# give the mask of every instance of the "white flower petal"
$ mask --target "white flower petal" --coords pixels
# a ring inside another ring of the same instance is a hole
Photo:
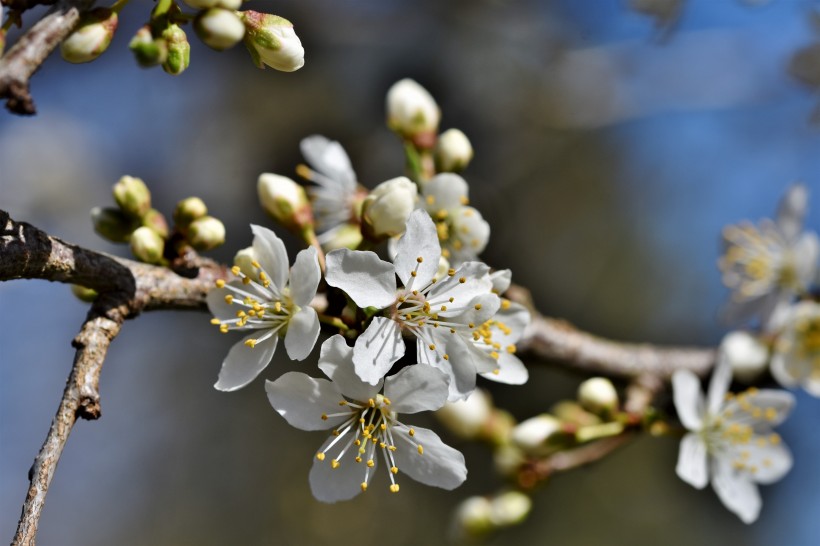
[[[329,429],[343,422],[350,416],[350,412],[344,411],[338,404],[341,398],[330,381],[323,379],[316,379],[300,372],[288,372],[279,377],[276,381],[266,381],[265,387],[270,403],[279,414],[287,420],[289,424],[302,430],[324,430]],[[331,416],[342,412],[346,415]],[[323,414],[328,416],[327,420],[322,418]]]
[[[480,374],[485,378],[495,382],[514,385],[525,384],[528,380],[528,370],[520,359],[514,355],[503,351],[499,356],[497,363],[497,367],[498,373],[490,372]]]
[[[732,380],[732,370],[731,363],[722,351],[718,356],[716,364],[710,382],[707,397],[707,409],[709,413],[717,413],[723,404],[730,385]]]
[[[440,370],[449,376],[449,390],[448,401],[452,402],[467,397],[474,391],[476,382],[476,369],[474,361],[467,344],[460,337],[451,335],[444,345],[448,360],[444,359],[437,349],[431,351],[422,339],[417,341],[417,357],[421,363],[430,365]]]
[[[748,524],[754,522],[758,517],[762,503],[757,486],[746,474],[735,470],[732,466],[731,462],[723,459],[713,459],[712,472],[712,484],[715,491],[725,506],[739,517],[743,522]]]
[[[808,370],[808,366],[798,366],[797,364],[803,364],[795,359],[783,354],[773,354],[770,364],[770,371],[779,384],[785,387],[794,387],[805,377]]]
[[[226,302],[225,297],[233,293],[225,288],[213,288],[207,293],[206,300],[210,313],[219,320],[223,320],[235,319],[238,308]],[[236,286],[242,283],[232,283],[229,284]]]
[[[723,412],[728,414],[727,421],[738,421],[752,425],[756,431],[767,431],[783,422],[794,407],[795,399],[791,393],[782,390],[765,389],[738,394],[725,404]]]
[[[337,334],[325,341],[321,347],[319,361],[319,367],[333,382],[339,392],[352,400],[359,401],[365,401],[375,397],[382,387],[381,381],[374,386],[364,382],[356,375],[353,360],[353,348],[348,346],[345,338],[341,335]]]
[[[812,232],[806,232],[801,235],[794,247],[795,264],[797,271],[797,276],[804,286],[810,286],[814,281],[818,266],[817,264],[820,253],[820,241],[816,233]]]
[[[493,291],[500,295],[506,292],[511,283],[511,278],[512,274],[510,269],[496,271],[490,274],[490,276],[493,286]]]
[[[778,481],[791,469],[793,462],[790,451],[782,442],[778,436],[769,433],[764,435],[756,435],[752,437],[748,445],[738,446],[736,460],[743,464],[745,469],[749,469],[751,479],[757,483],[768,484]],[[772,437],[778,438],[772,442]]]
[[[309,305],[316,294],[317,288],[321,278],[321,271],[319,267],[316,250],[312,246],[301,251],[297,254],[295,262],[290,272],[289,281],[289,285],[291,297],[294,303],[300,307],[304,307]]]
[[[463,244],[461,249],[452,249],[455,257],[465,260],[473,259],[485,249],[489,239],[490,231],[490,226],[483,218],[480,212],[472,207],[462,207],[453,218],[453,230],[457,235]]]
[[[300,144],[301,153],[312,167],[348,191],[355,191],[356,179],[349,157],[339,142],[330,140],[321,135],[313,135],[303,139]]]
[[[456,209],[461,208],[468,196],[468,184],[461,176],[451,173],[442,173],[433,177],[425,184],[423,192],[425,197],[425,205],[427,209],[432,215],[441,210],[449,211]]]
[[[332,468],[331,462],[344,446],[344,441],[338,443],[327,452],[324,462],[315,458],[309,476],[310,488],[315,498],[321,502],[332,503],[350,499],[361,493],[361,483],[365,481],[365,475],[368,467],[363,463],[355,463],[349,451],[336,469]],[[335,436],[330,436],[319,450],[323,452]],[[376,471],[376,466],[369,470],[368,483]],[[374,464],[378,464],[377,458],[374,457]]]
[[[405,354],[405,345],[401,335],[400,326],[395,321],[382,317],[375,317],[364,333],[356,339],[353,354],[353,358],[356,374],[364,381],[372,385],[376,385],[390,369],[394,363]]]
[[[494,317],[498,311],[501,303],[499,297],[492,293],[486,293],[477,296],[470,300],[468,305],[456,309],[462,311],[459,313],[449,311],[437,313],[443,317],[452,317],[454,321],[463,324],[469,324],[482,325],[488,320]]]
[[[390,409],[401,414],[437,410],[445,404],[448,396],[448,376],[435,368],[421,364],[416,364],[402,369],[396,374],[386,378],[384,394],[391,402]]]
[[[384,308],[396,301],[396,284],[394,270],[392,265],[379,259],[375,253],[368,251],[352,251],[348,249],[340,249],[329,252],[326,259],[327,263],[326,281],[329,285],[342,289],[361,308],[371,307]]]
[[[273,231],[264,227],[256,225],[250,225],[254,235],[253,248],[259,263],[269,276],[275,292],[281,291],[284,287],[288,276],[289,262],[286,250],[284,244]]]
[[[245,341],[258,338],[266,332],[262,330],[257,330],[233,345],[223,362],[215,387],[219,391],[233,391],[245,386],[258,376],[269,364],[274,353],[278,339],[278,335],[274,334],[266,340],[256,344],[253,348],[245,345]]]
[[[702,393],[700,389],[700,382],[696,375],[688,370],[679,370],[674,373],[672,378],[674,401],[675,407],[681,422],[688,430],[697,431],[703,426],[704,402]]]
[[[395,272],[406,286],[410,285],[411,273],[418,267],[417,275],[413,281],[413,286],[420,289],[428,285],[433,278],[438,268],[441,250],[435,225],[429,215],[424,210],[418,209],[412,212],[407,222],[406,231],[396,245]],[[423,260],[419,264],[418,257]]]
[[[676,473],[682,480],[699,489],[705,487],[708,482],[708,468],[707,464],[708,460],[706,445],[698,434],[694,433],[687,433],[681,441],[678,460],[676,468]]]
[[[406,432],[394,428],[393,432],[397,448],[394,454],[396,465],[399,469],[399,474],[404,473],[420,483],[450,490],[455,488],[465,481],[467,473],[463,455],[458,451],[444,444],[434,432],[424,428],[414,428],[415,434],[411,438]],[[422,446],[423,454],[419,454],[418,445]]]
[[[437,283],[429,292],[427,298],[431,305],[446,303],[451,296],[454,301],[447,305],[454,310],[459,307],[463,309],[475,297],[484,294],[491,293],[492,285],[489,275],[489,267],[479,262],[466,262],[458,268],[453,276],[448,276]],[[466,281],[460,282],[462,278]]]
[[[288,328],[284,338],[285,347],[288,354],[291,359],[300,361],[305,359],[311,352],[317,340],[320,330],[320,326],[317,314],[313,308],[308,306],[302,308],[291,317],[288,323]]]
[[[801,184],[795,184],[790,186],[782,198],[778,207],[776,221],[778,227],[788,241],[794,241],[802,229],[804,219],[808,206],[808,191],[805,185]]]

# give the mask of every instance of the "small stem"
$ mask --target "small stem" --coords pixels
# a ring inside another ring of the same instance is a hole
[[[312,225],[308,225],[302,229],[301,234],[303,238],[308,244],[316,249],[319,265],[323,274],[326,272],[325,256],[318,238]]]
[[[406,160],[406,168],[411,179],[419,185],[423,175],[422,163],[420,155],[414,144],[408,140],[404,140],[404,149]]]
[[[324,314],[325,313],[317,313],[319,318],[320,322],[324,323],[339,329],[346,332],[350,328],[343,322],[341,318]]]
[[[118,14],[120,13],[120,11],[132,0],[117,0],[111,7],[110,9],[114,12]]]

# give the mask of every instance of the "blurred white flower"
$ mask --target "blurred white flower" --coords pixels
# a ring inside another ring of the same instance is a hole
[[[492,415],[493,407],[489,394],[482,389],[476,388],[466,399],[453,402],[448,402],[437,412],[436,416],[452,431],[462,437],[469,439],[475,438],[481,431]]]
[[[732,377],[730,364],[721,356],[711,379],[706,400],[701,392],[698,377],[687,370],[676,371],[672,378],[675,406],[682,424],[689,430],[681,442],[676,472],[680,478],[696,488],[703,488],[709,481],[724,505],[746,523],[752,523],[757,519],[762,503],[756,483],[769,484],[781,479],[792,466],[791,454],[778,435],[770,430],[785,419],[794,405],[794,397],[786,391],[750,389],[735,396],[727,392]]]
[[[733,375],[736,379],[747,383],[752,381],[765,371],[769,360],[769,348],[758,337],[748,332],[739,330],[730,332],[722,339],[719,349],[725,357],[731,366]]]
[[[775,342],[770,371],[781,385],[789,387],[798,385],[814,396],[820,397],[820,304],[808,300],[791,306],[783,315],[782,322],[779,326],[779,335]]]
[[[411,427],[399,421],[398,413],[413,413],[436,410],[444,404],[447,397],[447,378],[443,373],[428,366],[412,365],[370,386],[354,374],[353,352],[341,335],[335,335],[322,345],[319,367],[331,380],[315,379],[298,372],[286,373],[274,382],[266,381],[266,389],[270,403],[292,426],[304,430],[334,430],[316,455],[309,477],[312,493],[318,500],[330,503],[349,499],[366,490],[376,470],[380,453],[388,471],[391,493],[400,491],[395,477],[401,472],[421,483],[450,490],[460,485],[466,478],[467,470],[461,453],[443,443],[435,433],[427,429]]]
[[[285,338],[285,347],[290,359],[304,360],[311,352],[318,336],[320,327],[317,314],[310,304],[315,295],[321,275],[315,249],[311,247],[299,252],[292,269],[288,271],[288,257],[283,243],[271,230],[258,226],[251,226],[254,234],[252,266],[257,270],[255,276],[247,276],[237,264],[231,271],[242,280],[229,282],[217,281],[217,287],[209,292],[207,298],[208,307],[215,318],[211,321],[224,333],[234,330],[244,330],[252,332],[232,347],[224,361],[215,388],[225,391],[236,390],[248,384],[264,370],[271,360],[281,335]]]
[[[466,168],[473,157],[474,153],[472,146],[467,136],[461,131],[457,129],[450,129],[440,134],[434,150],[434,154],[436,165],[438,172],[458,172]]]
[[[387,124],[390,129],[407,138],[418,139],[432,142],[438,129],[441,113],[435,100],[426,89],[412,79],[403,79],[391,86],[388,91],[386,101]]]

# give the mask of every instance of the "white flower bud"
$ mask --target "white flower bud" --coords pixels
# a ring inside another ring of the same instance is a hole
[[[362,214],[363,218],[370,228],[370,234],[376,238],[392,237],[404,232],[408,218],[415,208],[418,192],[416,185],[405,177],[398,177],[379,184],[363,202]]]
[[[523,493],[516,491],[508,491],[497,496],[491,500],[490,513],[490,520],[495,527],[506,527],[522,523],[529,514],[532,507],[532,502],[529,496]]]
[[[243,0],[182,0],[188,5],[194,8],[203,10],[211,8],[221,8],[229,10],[236,10],[240,8]]]
[[[249,51],[253,60],[257,67],[264,69],[266,65],[281,71],[290,72],[300,69],[304,64],[304,49],[293,28],[293,24],[281,17],[249,10],[239,12],[246,29],[245,38],[245,44]]]
[[[467,399],[454,402],[447,402],[441,409],[437,411],[436,415],[451,431],[460,436],[467,439],[475,438],[481,431],[487,421],[491,417],[492,403],[488,394],[483,389],[476,389]]]
[[[250,277],[253,281],[258,281],[258,270],[253,265],[253,261],[258,261],[258,257],[253,247],[248,247],[238,251],[235,256],[233,262],[234,265],[239,267],[241,271],[245,276]]]
[[[211,216],[205,216],[195,220],[189,225],[187,238],[192,247],[201,251],[210,250],[224,243],[225,239],[225,227],[221,221]]]
[[[151,195],[149,190],[144,181],[139,178],[128,176],[122,176],[112,189],[114,198],[121,210],[130,216],[137,218],[142,218],[151,208]]]
[[[721,342],[720,349],[732,368],[733,376],[738,380],[744,382],[751,382],[766,370],[769,359],[769,348],[755,336],[745,331],[732,331],[725,336]]]
[[[412,79],[404,79],[392,85],[387,94],[387,123],[389,128],[407,138],[412,138],[424,135],[430,135],[435,136],[440,119],[440,109],[428,91]]]
[[[594,377],[582,382],[578,389],[578,401],[585,409],[594,413],[609,413],[616,410],[619,404],[619,399],[616,390],[610,380],[600,377]]]
[[[211,8],[201,12],[196,18],[194,24],[195,31],[202,41],[211,48],[221,51],[232,47],[241,41],[245,33],[245,26],[237,15],[231,11],[219,8]]]
[[[173,214],[173,218],[176,225],[181,228],[185,228],[193,221],[207,215],[208,210],[203,200],[198,197],[189,197],[178,202]]]
[[[60,47],[62,56],[66,61],[74,63],[82,63],[89,62],[95,59],[105,51],[109,45],[117,28],[118,22],[117,13],[107,8],[95,8],[82,16],[76,29],[62,42]]]
[[[438,172],[458,172],[464,169],[473,158],[474,152],[471,143],[465,134],[461,131],[457,129],[450,129],[439,135],[434,151],[434,155]]]
[[[478,537],[492,530],[493,526],[491,521],[492,511],[491,501],[484,497],[474,496],[466,499],[460,503],[456,509],[454,516],[454,525],[456,538],[473,537]]]
[[[148,227],[143,226],[136,229],[131,235],[130,244],[133,255],[139,260],[147,263],[156,264],[162,261],[164,249],[164,241],[158,234]]]
[[[264,173],[258,177],[257,189],[260,202],[264,210],[277,221],[290,228],[304,226],[312,223],[312,214],[306,193],[303,187],[287,177],[270,173]]]
[[[328,251],[341,248],[346,248],[354,250],[358,248],[363,239],[361,228],[357,225],[347,223],[339,226],[323,234],[320,238],[324,250]]]
[[[545,445],[549,440],[562,432],[562,422],[554,416],[547,414],[542,414],[523,421],[513,428],[511,435],[512,443],[526,451],[536,451]]]

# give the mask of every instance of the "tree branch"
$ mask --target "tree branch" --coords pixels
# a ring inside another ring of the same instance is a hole
[[[34,103],[29,91],[29,81],[32,76],[58,44],[68,36],[78,23],[80,17],[79,0],[67,0],[55,10],[49,13],[28,30],[0,60],[0,99],[7,99],[6,107],[12,112],[23,115],[32,115],[36,113]],[[34,2],[20,2],[28,7]]]

